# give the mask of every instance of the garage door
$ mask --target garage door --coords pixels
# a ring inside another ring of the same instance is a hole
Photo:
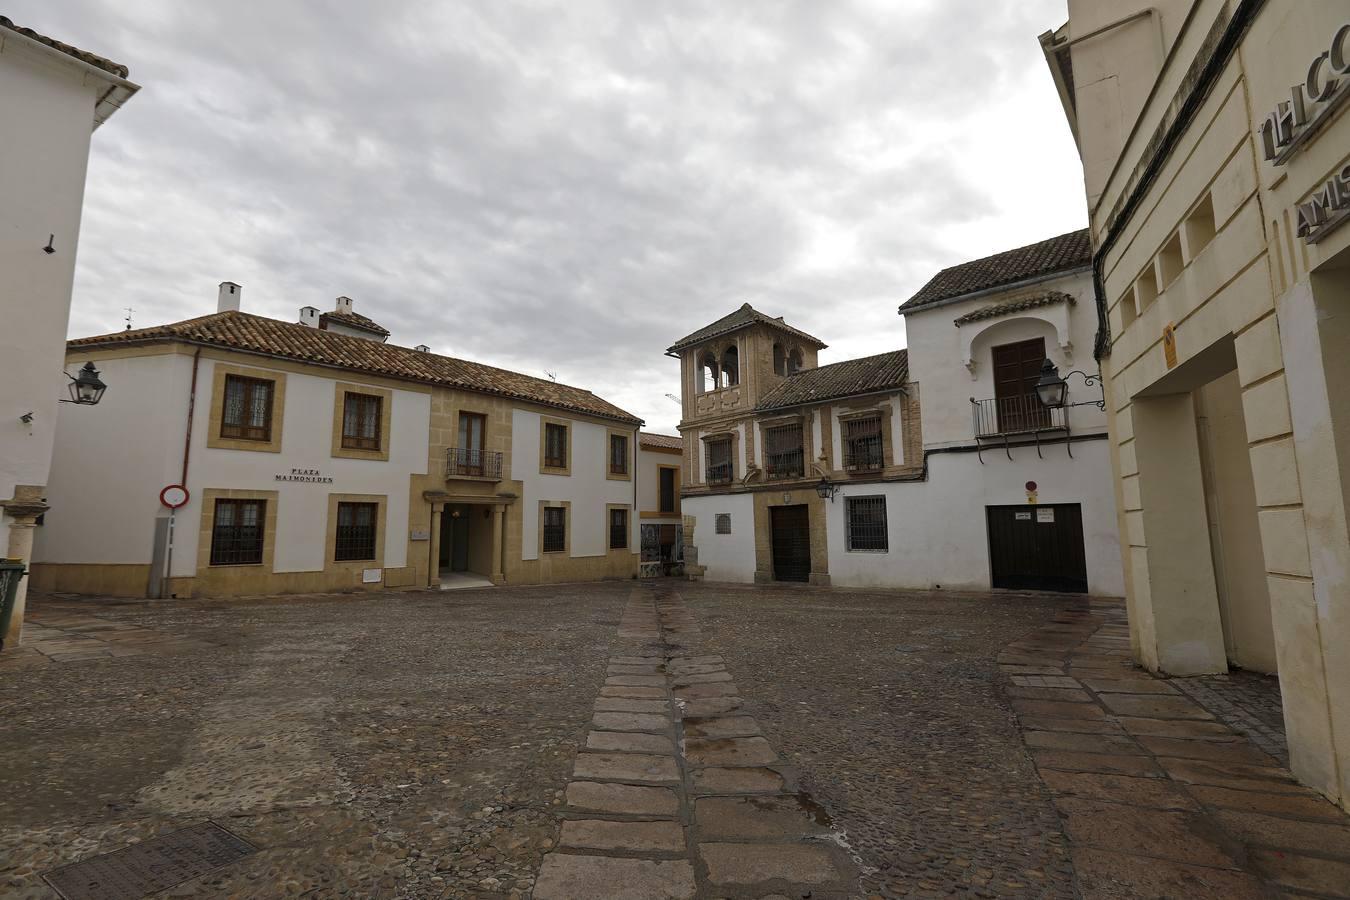
[[[997,588],[1087,593],[1087,582],[1080,504],[1046,504],[987,507],[992,586]]]

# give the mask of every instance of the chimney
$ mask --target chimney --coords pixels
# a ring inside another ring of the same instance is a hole
[[[219,284],[218,306],[217,312],[239,311],[242,290],[241,286],[233,282],[226,281]]]
[[[430,345],[420,344],[415,346],[414,350],[421,352],[430,352]]]
[[[351,313],[353,310],[353,300],[345,296],[340,296],[336,298],[336,303],[334,311],[340,313]]]
[[[300,308],[299,315],[299,324],[309,327],[318,328],[319,322],[319,311],[316,307],[310,306],[305,306]]]

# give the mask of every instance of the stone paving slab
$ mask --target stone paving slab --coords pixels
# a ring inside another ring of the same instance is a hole
[[[581,780],[596,780],[644,783],[675,783],[681,779],[674,759],[670,757],[645,754],[601,753],[582,752],[578,754],[574,763],[574,778]]]
[[[732,797],[707,797],[696,800],[694,807],[699,836],[702,841],[797,840],[830,832],[828,818],[796,796],[772,796]]]
[[[663,699],[645,699],[600,697],[595,702],[594,707],[597,711],[608,712],[627,712],[650,713],[666,715],[670,712],[670,705],[668,701]]]
[[[684,717],[683,722],[685,736],[692,738],[705,738],[710,739],[760,736],[760,730],[757,722],[752,716],[733,716],[702,718]]]
[[[631,732],[590,731],[587,736],[586,749],[596,751],[633,752],[659,754],[673,754],[675,750],[672,739],[668,735]]]
[[[656,732],[665,733],[670,725],[670,719],[664,715],[645,713],[611,712],[596,712],[591,719],[596,729],[614,731]]]
[[[725,739],[687,739],[684,743],[684,754],[691,766],[761,766],[776,762],[777,756],[767,741],[760,737]]]
[[[697,895],[693,866],[688,860],[649,860],[551,853],[544,858],[532,895],[535,900],[660,900],[691,900]]]
[[[584,811],[625,815],[674,817],[679,808],[679,799],[671,788],[620,784],[574,781],[568,784],[565,793],[565,802],[568,807]]]
[[[697,718],[712,717],[736,711],[744,708],[745,704],[742,698],[733,696],[679,701],[678,706],[682,718]]]
[[[575,819],[562,822],[559,845],[565,847],[619,851],[681,853],[685,850],[684,832],[679,823],[671,821],[621,821]]]
[[[740,767],[736,768],[706,767],[692,773],[692,787],[695,792],[722,794],[779,793],[785,789],[785,780],[781,774],[771,769],[758,767]]]
[[[666,690],[662,687],[622,686],[613,686],[607,685],[600,688],[600,698],[661,699],[666,698]]]
[[[718,888],[769,886],[780,884],[829,885],[843,882],[847,872],[837,865],[833,854],[823,846],[796,843],[786,844],[700,843],[697,848],[706,865],[710,883]]]
[[[1087,900],[1099,898],[1184,898],[1188,900],[1266,900],[1268,896],[1259,878],[1242,872],[1198,866],[1117,852],[1083,848],[1073,850],[1073,859],[1083,897]]]

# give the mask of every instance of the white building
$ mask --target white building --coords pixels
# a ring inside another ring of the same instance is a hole
[[[68,322],[91,133],[139,89],[128,80],[126,67],[23,28],[0,15],[0,315],[8,325],[0,334],[0,439],[0,555],[28,561],[35,519],[43,512],[60,397],[67,397],[64,344]],[[18,642],[27,580],[20,583],[16,611],[6,638]]]
[[[641,431],[639,442],[638,484],[641,564],[641,573],[646,577],[680,574],[681,570],[683,535],[680,501],[680,475],[683,443],[680,437]]]
[[[1090,246],[1082,231],[944,270],[900,309],[906,320],[910,348],[818,367],[816,356],[823,342],[747,306],[678,342],[667,352],[683,360],[685,481],[683,501],[687,570],[693,577],[736,582],[798,581],[863,588],[1040,589],[1119,595],[1123,587],[1104,415],[1096,405],[1050,411],[1033,397],[1046,357],[1067,373],[1089,353],[1096,322],[1091,301]],[[1074,377],[1071,401],[1098,400],[1100,395]]]
[[[224,282],[214,315],[69,342],[69,366],[93,361],[116,387],[99,405],[61,419],[49,493],[50,508],[35,545],[32,581],[43,589],[130,596],[181,597],[632,578],[638,572],[636,446],[640,420],[585,390],[383,341],[388,331],[352,311],[350,298],[339,298],[337,314],[361,326],[344,331],[302,310],[300,323],[289,323],[240,312],[241,286]],[[172,541],[163,488],[185,487],[187,500],[173,515]]]

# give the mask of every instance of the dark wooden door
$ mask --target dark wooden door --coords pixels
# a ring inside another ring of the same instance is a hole
[[[457,572],[468,571],[469,541],[469,518],[467,514],[451,519],[452,543],[451,570]]]
[[[1000,432],[1012,432],[1028,430],[1049,424],[1049,411],[1041,405],[1035,394],[1035,384],[1039,380],[1042,363],[1046,357],[1044,338],[1037,338],[991,348],[994,378],[995,400]]]
[[[811,569],[811,556],[808,507],[804,505],[770,507],[772,556],[774,578],[779,581],[808,582]]]
[[[1045,504],[1041,505],[993,506],[987,508],[992,587],[997,588],[1086,593],[1088,589],[1080,504]]]

